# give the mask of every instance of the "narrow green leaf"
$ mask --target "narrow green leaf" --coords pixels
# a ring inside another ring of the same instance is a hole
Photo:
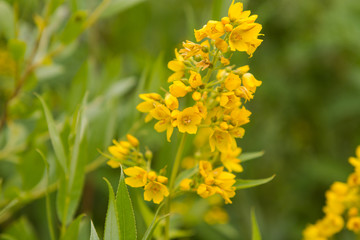
[[[186,170],[181,172],[177,177],[175,181],[175,189],[179,186],[181,181],[186,178],[190,178],[195,174],[198,172],[198,168],[196,165],[196,167],[189,169]]]
[[[99,238],[93,223],[91,220],[91,227],[90,240],[99,240]]]
[[[55,240],[55,236],[52,219],[52,214],[50,200],[49,194],[47,189],[45,193],[46,207],[46,211],[48,226],[51,240]],[[42,159],[45,165],[46,171],[46,187],[50,186],[49,185],[49,165],[44,154],[38,149],[35,150],[38,152]]]
[[[261,234],[259,228],[256,218],[255,212],[254,208],[252,208],[251,213],[252,230],[252,240],[259,240],[263,239],[261,238]]]
[[[161,209],[164,205],[164,201],[158,208],[153,219],[153,220],[148,228],[145,233],[142,239],[143,240],[151,240],[153,233],[157,225],[163,218],[167,217],[167,215],[165,215],[161,217],[158,219],[157,217]]]
[[[235,186],[237,190],[239,189],[243,189],[250,188],[264,184],[270,182],[275,176],[276,175],[271,175],[273,176],[267,178],[261,179],[256,179],[252,180],[248,179],[237,179],[235,185],[234,183],[234,188]]]
[[[31,223],[26,217],[23,216],[11,223],[2,233],[7,234],[15,239],[20,240],[35,240],[37,239],[34,228],[33,227]]]
[[[247,161],[255,159],[263,156],[264,155],[264,151],[261,151],[257,152],[253,152],[243,153],[239,156],[239,160],[240,159],[242,163]]]
[[[88,12],[79,10],[74,13],[69,20],[66,25],[60,36],[60,41],[65,44],[69,44],[77,38],[83,31],[83,25],[87,18],[87,13]]]
[[[137,239],[136,224],[133,208],[130,196],[127,187],[125,183],[123,170],[121,168],[121,172],[116,198],[116,204],[118,212],[118,216],[120,231],[120,239],[126,240],[127,239]]]
[[[57,197],[57,210],[58,216],[62,223],[66,225],[72,221],[74,215],[81,197],[85,176],[85,171],[87,156],[88,149],[87,148],[87,139],[85,136],[85,132],[87,125],[87,119],[84,110],[86,103],[86,95],[81,106],[79,111],[76,116],[76,123],[73,131],[75,132],[75,138],[71,153],[71,159],[69,169],[69,174],[66,176],[60,176],[60,182],[59,189]]]
[[[43,98],[39,95],[35,93],[35,94],[41,102],[45,115],[47,123],[51,141],[58,161],[63,170],[64,174],[68,172],[67,165],[67,160],[64,148],[64,146],[61,140],[59,133],[56,128],[55,122],[50,111],[47,106]]]
[[[79,226],[81,221],[84,216],[82,213],[80,216],[79,216],[70,224],[65,233],[61,238],[61,240],[78,239],[79,231]]]
[[[105,178],[104,179],[108,185],[109,193],[109,200],[107,212],[105,221],[104,240],[116,240],[120,239],[119,222],[118,223],[117,211],[117,207],[116,205],[114,192],[112,187],[109,181]]]

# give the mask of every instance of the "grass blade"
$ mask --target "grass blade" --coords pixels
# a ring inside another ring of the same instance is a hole
[[[252,230],[252,240],[262,240],[261,235],[258,224],[256,219],[255,212],[254,208],[252,208],[251,213]]]
[[[90,240],[99,240],[99,238],[97,234],[96,230],[92,221],[91,222],[91,227]]]
[[[104,236],[104,240],[119,240],[120,238],[119,225],[117,214],[117,207],[116,205],[114,192],[112,187],[109,181],[105,178],[104,179],[108,185],[109,193],[109,200],[108,207],[106,215],[105,224]]]
[[[136,223],[131,200],[127,187],[125,183],[123,170],[121,168],[121,172],[116,198],[116,204],[118,212],[118,218],[120,230],[120,239],[137,239]]]

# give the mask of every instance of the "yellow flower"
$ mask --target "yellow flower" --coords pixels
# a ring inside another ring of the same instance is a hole
[[[204,218],[205,222],[206,222],[211,225],[218,224],[224,224],[228,222],[229,218],[228,214],[227,213],[223,208],[216,206],[210,209],[205,213]]]
[[[206,28],[207,36],[210,38],[215,40],[222,36],[225,32],[224,26],[221,22],[212,20],[211,20],[207,22]]]
[[[171,110],[174,110],[178,108],[179,106],[179,102],[177,98],[170,94],[166,94],[165,101],[166,106]]]
[[[192,98],[194,101],[199,101],[200,100],[202,95],[201,94],[200,92],[195,91],[194,93],[193,91]]]
[[[124,160],[129,152],[129,146],[125,144],[127,142],[121,141],[120,143],[115,140],[113,140],[114,145],[108,147],[108,151],[116,158],[119,160]]]
[[[224,131],[220,129],[215,129],[217,130],[212,130],[212,134],[210,135],[210,139],[209,141],[212,153],[214,151],[216,147],[220,152],[225,152],[230,151],[230,149],[236,145],[235,139],[226,131]]]
[[[250,69],[248,65],[243,65],[245,66],[242,66],[236,69],[235,71],[237,74],[242,75],[248,72]]]
[[[246,73],[242,76],[243,84],[249,91],[255,93],[257,87],[261,85],[263,83],[255,78],[251,73]]]
[[[229,59],[222,57],[220,59],[222,64],[225,66],[229,65],[230,63]]]
[[[211,186],[204,184],[200,184],[198,188],[197,189],[197,194],[201,196],[203,198],[207,198],[215,194],[216,192],[215,188]]]
[[[203,102],[197,102],[195,106],[196,107],[199,114],[203,119],[205,119],[207,115],[207,109]]]
[[[244,107],[240,108],[237,108],[233,110],[230,114],[231,118],[231,121],[232,125],[237,126],[241,126],[249,122],[250,122],[249,118],[251,114],[251,112],[249,111]]]
[[[355,171],[358,172],[360,172],[360,144],[356,149],[355,155],[357,156],[355,157],[350,157],[349,159],[349,163],[355,167]]]
[[[158,204],[162,202],[165,196],[166,198],[169,194],[168,188],[164,185],[160,183],[155,181],[152,181],[145,185],[144,198],[147,201],[151,201],[152,199],[154,203]]]
[[[137,138],[129,134],[126,135],[128,141],[133,147],[137,147],[139,144],[139,142]]]
[[[218,48],[221,52],[226,53],[228,49],[228,44],[223,39],[219,38],[217,40],[216,38],[215,44],[216,48]]]
[[[150,113],[155,119],[160,120],[154,125],[154,129],[159,132],[162,132],[167,131],[167,141],[171,142],[170,141],[170,139],[173,132],[172,120],[170,111],[168,108],[161,104],[159,104],[153,110],[152,109]]]
[[[220,106],[227,108],[231,108],[229,109],[235,108],[241,105],[240,98],[237,97],[234,92],[224,92],[226,93],[222,93],[220,99]]]
[[[241,83],[241,80],[239,76],[231,72],[226,78],[224,84],[225,82],[225,87],[230,91],[232,91],[240,87]]]
[[[197,131],[198,126],[201,122],[201,117],[196,107],[189,107],[178,113],[176,123],[177,128],[178,126],[179,132],[185,133],[186,132],[191,134],[195,134]]]
[[[354,232],[357,233],[360,231],[360,217],[356,216],[357,217],[351,217],[348,221],[346,226],[349,230]]]
[[[180,183],[180,189],[183,191],[189,191],[191,189],[191,185],[193,182],[193,180],[192,179],[188,179],[187,178],[183,179]]]
[[[208,161],[201,160],[199,163],[199,171],[201,175],[205,178],[209,176],[209,175],[212,171],[212,166],[210,162]]]
[[[221,161],[227,170],[230,172],[234,171],[235,172],[242,172],[243,170],[243,168],[240,164],[241,160],[237,158],[239,156],[241,152],[241,148],[236,148],[230,151],[221,153]]]
[[[108,162],[107,160],[107,164],[112,168],[117,168],[121,166],[119,165],[121,165],[119,161],[112,160],[109,160]]]
[[[176,80],[180,80],[184,75],[185,71],[185,66],[183,57],[178,53],[177,49],[175,49],[175,52],[176,60],[173,60],[168,63],[168,68],[173,71],[175,72],[168,78],[168,82],[172,82]]]
[[[191,75],[189,79],[189,83],[191,86],[191,87],[195,89],[201,85],[202,85],[201,75],[199,73],[192,71],[190,71]]]
[[[244,23],[234,28],[230,35],[229,39],[229,43],[231,51],[235,51],[235,50],[247,52],[248,55],[252,56],[257,47],[261,44],[262,40],[257,38],[259,35],[262,28],[261,24],[255,23]]]
[[[184,97],[187,93],[192,91],[191,88],[191,87],[185,85],[183,82],[179,81],[174,81],[172,85],[170,85],[169,90],[171,94],[175,97]]]
[[[130,177],[125,178],[125,183],[130,186],[133,187],[140,187],[145,186],[145,185],[147,182],[147,171],[139,167],[135,166],[136,167],[131,167],[124,170],[124,173]]]
[[[241,18],[243,15],[243,4],[240,2],[234,4],[234,0],[233,0],[229,8],[228,13],[228,14],[230,21],[234,21]]]
[[[218,21],[210,20],[209,20],[207,24],[202,28],[198,30],[195,30],[195,37],[198,42],[202,40],[203,38],[208,37],[215,40],[222,36],[225,32],[225,29],[223,23]]]
[[[162,100],[161,96],[159,94],[155,93],[150,93],[146,94],[140,94],[139,97],[145,101],[137,105],[136,109],[141,112],[145,113],[149,112],[155,108],[159,103],[160,100]],[[148,122],[153,119],[152,118],[151,114],[148,114],[145,118],[145,122]]]

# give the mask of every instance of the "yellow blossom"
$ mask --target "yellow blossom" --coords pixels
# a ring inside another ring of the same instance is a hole
[[[171,94],[166,94],[165,101],[166,106],[171,110],[174,110],[178,108],[179,107],[179,103],[178,99]]]
[[[154,203],[158,204],[162,202],[165,196],[166,198],[169,194],[168,188],[164,185],[158,182],[154,181],[151,181],[145,186],[144,191],[144,199],[147,201],[151,201],[152,199]]]
[[[228,222],[229,218],[229,217],[227,213],[223,208],[216,206],[214,207],[213,207],[206,212],[204,216],[204,219],[207,223],[212,225],[217,224],[224,224]]]
[[[212,134],[210,135],[210,139],[209,141],[211,149],[211,151],[215,151],[215,147],[216,148],[221,152],[225,152],[230,151],[231,148],[236,145],[235,139],[226,131],[224,131],[220,129],[215,129],[217,130],[212,130]]]
[[[192,71],[190,71],[191,75],[189,79],[189,83],[191,86],[191,87],[195,89],[201,85],[202,85],[202,81],[201,76],[199,73]]]
[[[121,165],[119,161],[112,160],[109,160],[108,162],[107,160],[107,164],[112,168],[117,168],[121,166],[119,165]]]
[[[240,98],[236,96],[234,92],[224,92],[226,93],[222,93],[220,99],[220,106],[227,108],[228,108],[232,109],[237,107],[241,105]]]
[[[228,13],[228,14],[230,21],[234,21],[241,18],[242,17],[243,9],[243,4],[240,2],[234,4],[234,0],[233,0],[229,8]]]
[[[131,167],[124,170],[124,173],[130,177],[125,178],[125,183],[130,186],[133,187],[140,187],[145,186],[145,185],[147,181],[147,171],[139,167],[135,166],[136,167]]]
[[[219,38],[217,40],[216,38],[215,44],[216,48],[220,50],[221,52],[226,53],[228,49],[228,44],[223,39]]]
[[[261,85],[263,83],[255,78],[251,73],[246,73],[242,76],[243,84],[249,91],[255,93],[257,87]]]
[[[193,91],[192,98],[194,101],[199,101],[201,98],[201,93],[196,91],[194,93]]]
[[[168,82],[172,82],[176,80],[179,80],[184,76],[185,66],[183,57],[178,53],[177,49],[175,49],[175,52],[176,60],[173,60],[168,63],[168,68],[175,72],[168,78]]]
[[[259,24],[255,23],[244,23],[234,28],[230,35],[229,39],[229,43],[231,51],[235,51],[235,50],[247,52],[248,55],[252,56],[257,47],[261,44],[262,40],[257,38],[259,35],[262,28],[263,27]]]
[[[189,107],[180,112],[177,116],[176,124],[177,128],[178,126],[179,132],[185,133],[186,132],[191,134],[195,134],[197,131],[198,126],[201,122],[201,117],[196,107]]]
[[[139,144],[139,142],[137,138],[129,134],[126,135],[128,141],[133,147],[137,147]]]
[[[232,91],[238,88],[241,84],[241,80],[239,76],[231,72],[226,78],[224,83],[227,90]]]
[[[183,179],[180,183],[180,189],[183,191],[189,191],[191,189],[191,185],[193,181],[192,179],[188,179],[187,178]]]
[[[231,151],[229,151],[221,153],[221,161],[227,170],[230,172],[234,171],[235,172],[242,172],[243,170],[243,168],[240,164],[241,160],[237,158],[239,156],[241,152],[241,148],[236,148]]]
[[[157,180],[156,178],[157,182],[165,184],[168,182],[168,178],[164,176],[157,176]]]
[[[124,144],[121,144],[115,140],[113,140],[114,145],[108,147],[108,151],[116,158],[119,160],[123,160],[129,152],[129,150],[127,146],[124,146]]]
[[[221,63],[225,66],[229,65],[230,63],[229,59],[222,57],[220,59]]]
[[[183,97],[189,92],[191,92],[191,87],[187,86],[181,81],[174,81],[172,85],[170,85],[169,90],[171,94],[175,97]]]
[[[200,184],[198,188],[197,189],[197,194],[201,196],[203,198],[207,198],[215,194],[216,192],[215,188],[211,186],[204,184]]]
[[[251,112],[249,111],[244,107],[240,108],[237,108],[233,110],[230,114],[231,118],[231,123],[235,126],[241,126],[249,122],[250,121],[249,118],[251,114]]]
[[[348,221],[346,225],[347,229],[349,229],[349,230],[354,232],[357,233],[360,231],[360,217],[356,216],[357,217],[351,217]]]
[[[150,113],[155,119],[160,120],[154,125],[154,129],[159,132],[162,132],[167,131],[167,139],[170,143],[170,139],[173,132],[172,120],[170,111],[168,108],[161,104],[157,105]]]

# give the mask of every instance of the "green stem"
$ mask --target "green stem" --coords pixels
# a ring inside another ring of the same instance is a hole
[[[186,136],[185,132],[182,136],[176,155],[173,165],[172,170],[170,177],[169,184],[169,195],[167,199],[166,207],[166,211],[165,214],[169,214],[170,212],[170,208],[171,198],[173,194],[174,187],[176,176],[177,176],[181,161],[182,155],[184,149]],[[169,240],[170,238],[170,233],[169,235],[170,229],[170,216],[166,216],[165,229],[165,240]]]

